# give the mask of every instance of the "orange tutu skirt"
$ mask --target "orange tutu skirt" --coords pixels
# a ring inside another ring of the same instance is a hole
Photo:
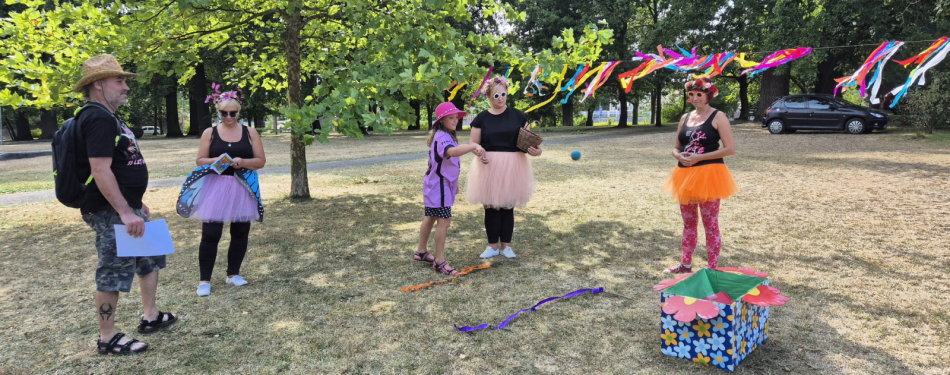
[[[664,185],[664,190],[671,194],[675,200],[684,205],[710,202],[729,197],[740,191],[728,167],[724,164],[719,163],[685,168],[675,167]]]
[[[488,164],[483,164],[478,157],[474,158],[469,171],[466,196],[469,202],[498,209],[524,208],[536,190],[537,182],[534,177],[531,163],[526,154],[521,152],[486,152],[489,162]]]

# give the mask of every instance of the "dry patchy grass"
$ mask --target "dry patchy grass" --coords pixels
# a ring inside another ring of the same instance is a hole
[[[0,208],[0,304],[0,367],[12,372],[63,373],[161,372],[166,373],[648,373],[721,373],[659,353],[659,295],[650,289],[678,259],[681,223],[678,208],[660,189],[674,162],[669,153],[672,133],[663,133],[551,146],[534,163],[541,189],[527,209],[516,211],[515,246],[519,259],[490,259],[491,267],[429,290],[402,294],[399,288],[441,278],[434,271],[411,259],[422,214],[420,187],[425,160],[321,172],[310,176],[314,200],[298,203],[287,201],[288,175],[263,176],[266,222],[253,225],[249,254],[242,271],[252,284],[238,289],[224,286],[224,244],[209,298],[196,297],[199,224],[175,215],[176,188],[160,189],[145,195],[155,217],[169,220],[177,250],[160,276],[159,307],[180,313],[183,319],[168,332],[140,338],[152,345],[149,353],[131,358],[99,357],[93,350],[97,327],[93,307],[95,254],[92,234],[75,212],[52,203]],[[721,221],[724,239],[721,265],[755,267],[770,272],[774,284],[793,300],[771,311],[770,338],[739,366],[737,373],[948,373],[945,333],[950,329],[946,300],[950,267],[947,246],[949,149],[883,135],[857,136],[821,133],[771,136],[754,125],[740,125],[735,132],[740,154],[727,160],[743,192],[723,203]],[[459,204],[447,244],[449,260],[457,267],[476,265],[485,240],[480,206]],[[603,285],[609,293],[555,302],[517,318],[506,330],[461,334],[452,325],[496,324],[510,314],[547,297]],[[126,332],[134,331],[139,305],[137,290],[120,302],[118,326]],[[572,162],[567,154],[575,148],[583,152],[581,161]],[[705,258],[700,245],[696,262],[702,266]]]

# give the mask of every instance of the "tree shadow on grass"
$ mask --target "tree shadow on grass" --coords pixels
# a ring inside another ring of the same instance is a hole
[[[659,295],[649,287],[664,278],[658,265],[678,256],[679,233],[672,231],[643,231],[626,222],[601,220],[580,222],[568,228],[552,228],[550,218],[567,212],[540,214],[525,210],[515,211],[519,259],[477,259],[485,241],[481,209],[458,211],[448,241],[450,262],[458,268],[487,262],[493,267],[420,292],[402,293],[400,287],[446,278],[423,263],[411,260],[423,211],[413,194],[341,195],[303,202],[278,201],[268,204],[265,223],[252,226],[249,255],[242,271],[252,284],[238,289],[222,285],[227,238],[222,238],[211,298],[194,296],[200,223],[167,216],[178,248],[159,282],[160,304],[184,315],[169,334],[147,338],[161,356],[177,364],[168,371],[212,371],[229,366],[263,366],[268,370],[295,370],[313,372],[444,372],[448,367],[461,372],[535,372],[559,364],[573,370],[617,372],[632,368],[653,373],[694,371],[696,365],[659,354]],[[35,340],[60,338],[72,344],[48,348],[40,341],[27,341],[10,357],[28,368],[34,368],[27,355],[43,349],[55,358],[68,358],[59,364],[36,369],[82,366],[93,371],[109,366],[132,368],[133,364],[102,363],[76,352],[92,351],[87,339],[96,329],[93,319],[63,319],[90,307],[94,258],[91,231],[82,224],[65,224],[77,237],[62,237],[63,224],[34,225],[35,237],[17,237],[25,246],[30,240],[63,243],[41,255],[7,254],[2,259],[11,264],[30,262],[48,271],[31,275],[17,270],[18,281],[8,277],[6,296],[34,296],[56,314],[32,325],[27,336]],[[787,306],[773,308],[770,327],[772,337],[740,366],[740,371],[772,373],[788,367],[793,372],[838,372],[831,361],[858,355],[866,366],[857,371],[912,372],[894,355],[849,340],[822,319],[822,310],[805,310],[795,302],[842,300],[842,296],[818,288],[777,286],[794,299]],[[606,287],[610,295],[586,297],[554,304],[518,318],[508,329],[462,336],[451,324],[499,323],[505,316],[545,298],[597,285]],[[6,298],[4,320],[26,312]],[[51,276],[52,272],[83,275],[84,285]],[[737,265],[749,261],[745,249],[730,250]],[[474,357],[490,352],[492,360],[460,359],[465,352]],[[123,308],[138,309],[139,302],[123,296]],[[845,305],[855,310],[863,304],[845,300]],[[131,325],[132,312],[122,317],[122,324]],[[553,363],[540,363],[538,358],[554,358]],[[76,292],[89,296],[76,302]],[[63,270],[62,263],[76,263]]]

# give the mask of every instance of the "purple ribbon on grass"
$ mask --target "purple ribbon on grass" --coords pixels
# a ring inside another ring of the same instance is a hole
[[[493,327],[486,323],[473,327],[467,326],[461,327],[454,325],[456,329],[462,332],[470,332],[487,328],[496,329],[504,329],[508,323],[522,313],[529,311],[536,311],[537,308],[546,303],[556,300],[569,298],[590,292],[592,294],[603,292],[605,288],[601,287],[602,288],[588,289],[581,289],[562,296],[549,298],[541,301],[532,307],[528,309],[521,310],[510,316],[497,326]]]

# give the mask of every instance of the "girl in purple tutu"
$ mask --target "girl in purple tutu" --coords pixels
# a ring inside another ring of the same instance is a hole
[[[224,223],[230,222],[231,240],[228,251],[227,285],[242,286],[248,284],[240,274],[240,268],[246,253],[251,221],[261,221],[263,213],[260,201],[255,170],[263,168],[266,161],[261,139],[254,128],[241,125],[238,121],[241,107],[237,92],[232,91],[211,95],[208,100],[213,100],[221,120],[219,124],[203,132],[196,161],[200,170],[212,164],[226,153],[233,162],[221,173],[206,173],[192,184],[197,185],[199,190],[187,196],[193,198],[188,216],[202,221],[202,235],[199,247],[199,261],[200,275],[197,293],[200,297],[210,295],[211,286],[210,282]]]
[[[457,275],[459,271],[449,266],[445,258],[444,247],[448,229],[451,223],[451,210],[458,192],[458,179],[460,172],[460,156],[470,152],[480,157],[484,154],[484,149],[476,143],[459,147],[456,135],[456,126],[467,113],[457,109],[451,102],[443,102],[435,110],[436,118],[428,139],[429,151],[428,169],[424,178],[424,194],[425,216],[420,228],[420,239],[418,248],[414,255],[415,260],[432,263],[432,268],[447,275]],[[427,244],[433,225],[438,223],[436,231],[436,252],[434,256],[427,251]]]

